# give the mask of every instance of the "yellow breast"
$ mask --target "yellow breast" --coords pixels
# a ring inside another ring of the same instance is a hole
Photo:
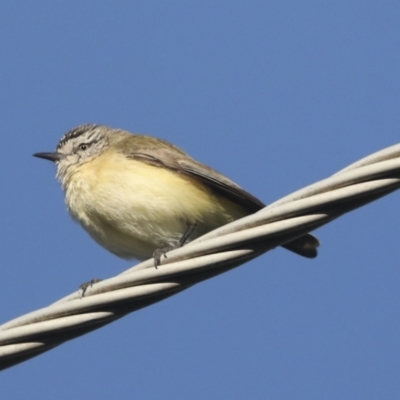
[[[174,244],[180,239],[188,223],[197,223],[197,227],[191,239],[247,214],[243,208],[214,193],[205,185],[183,174],[164,168],[152,166],[139,161],[128,159],[122,154],[112,151],[107,151],[98,157],[76,168],[72,173],[66,192],[66,203],[71,214],[88,232],[98,243],[120,257],[142,259],[150,258],[155,249]]]

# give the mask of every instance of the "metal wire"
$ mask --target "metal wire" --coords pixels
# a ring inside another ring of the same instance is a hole
[[[154,268],[153,260],[148,260],[112,278],[99,282],[88,288],[84,296],[78,291],[44,308],[24,315],[0,326],[0,370],[4,369],[36,356],[65,342],[99,328],[134,311],[150,305],[182,291],[195,284],[230,270],[278,246],[286,243],[331,221],[343,214],[386,195],[400,188],[400,145],[395,145],[362,159],[326,179],[309,186],[279,200],[256,213],[219,228],[190,243],[182,248],[171,251],[158,269]]]

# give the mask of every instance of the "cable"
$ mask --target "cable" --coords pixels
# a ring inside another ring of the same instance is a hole
[[[97,283],[87,289],[84,298],[79,290],[47,307],[19,317],[0,326],[0,371],[36,356],[65,342],[99,328],[132,312],[160,301],[187,289],[195,284],[230,270],[274,248],[314,230],[346,213],[386,195],[400,188],[400,145],[395,145],[367,157],[349,166],[330,177],[291,194],[253,214],[212,231],[181,248],[171,251],[158,268],[154,268],[153,260],[148,260],[114,277]]]

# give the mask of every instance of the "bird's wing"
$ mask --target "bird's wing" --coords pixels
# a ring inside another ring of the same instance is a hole
[[[121,146],[121,150],[127,158],[137,160],[153,166],[164,167],[188,176],[201,182],[211,189],[245,208],[251,214],[256,212],[265,207],[265,204],[229,179],[215,170],[193,159],[179,148],[161,140],[152,138],[157,141],[158,145],[151,148],[147,146],[136,146],[135,149],[129,149],[125,146]],[[317,238],[310,234],[306,234],[284,245],[285,248],[298,254],[308,258],[315,258],[317,255],[317,249],[319,242]]]
[[[184,153],[178,154],[173,150],[166,148],[161,148],[157,149],[150,149],[145,152],[130,152],[126,157],[137,160],[154,166],[163,167],[188,176],[193,179],[200,181],[212,190],[234,202],[241,205],[251,214],[265,207],[265,204],[220,173],[213,169],[193,159]]]

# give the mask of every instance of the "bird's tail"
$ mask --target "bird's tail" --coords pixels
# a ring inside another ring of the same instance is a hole
[[[319,240],[314,236],[310,234],[306,234],[282,246],[283,247],[299,255],[303,256],[307,258],[314,258],[318,255],[317,249],[320,244]]]

